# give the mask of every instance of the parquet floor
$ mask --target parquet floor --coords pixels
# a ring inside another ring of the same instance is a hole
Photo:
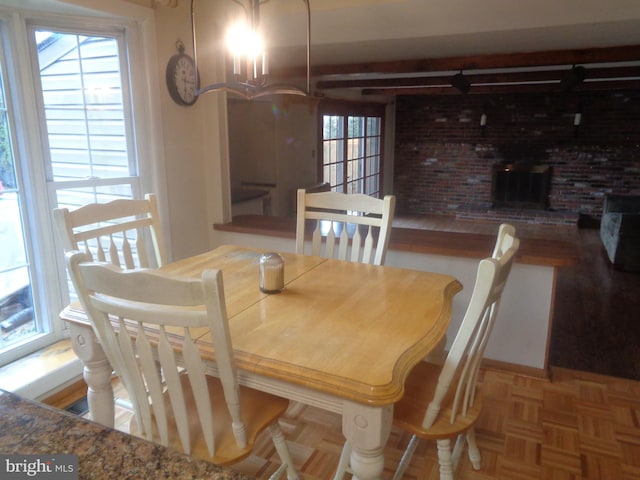
[[[483,369],[480,382],[485,396],[485,408],[476,429],[483,465],[481,470],[475,472],[467,458],[463,457],[456,475],[456,480],[579,480],[640,480],[640,382],[552,367],[551,379],[542,379],[494,369]],[[338,415],[294,402],[281,422],[297,468],[304,480],[331,479],[342,447],[341,423]],[[269,435],[262,436],[252,456],[232,468],[258,478],[268,478],[279,462]],[[436,443],[423,443],[419,447],[405,476],[409,480],[438,480]],[[409,436],[393,428],[385,453],[386,462],[384,478],[390,478]],[[117,411],[117,428],[127,431],[130,412],[121,406]],[[120,396],[127,395],[117,388]]]

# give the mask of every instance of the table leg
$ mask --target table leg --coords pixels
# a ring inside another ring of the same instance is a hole
[[[351,446],[350,466],[353,473],[353,478],[361,480],[372,480],[381,478],[384,467],[384,458],[383,451],[390,433],[393,416],[393,405],[378,407],[373,407],[351,402],[345,402],[342,423],[343,434]]]
[[[84,379],[88,386],[87,399],[91,418],[95,421],[109,427],[114,428],[114,397],[111,382],[112,368],[90,325],[83,325],[70,323],[71,340],[73,349],[84,365],[83,374]]]

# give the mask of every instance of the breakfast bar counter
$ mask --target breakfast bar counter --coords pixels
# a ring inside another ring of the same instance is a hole
[[[44,455],[71,454],[78,456],[78,479],[172,479],[200,479],[237,480],[250,478],[233,470],[195,459],[157,444],[111,429],[69,413],[0,390],[0,455]]]
[[[490,254],[495,242],[495,236],[475,233],[453,232],[408,228],[400,228],[393,226],[388,249],[392,251],[432,254],[468,258],[481,259]],[[528,238],[521,238],[521,244],[515,262],[520,264],[541,265],[560,267],[574,265],[577,261],[577,253],[575,245],[565,241]],[[230,223],[214,225],[214,231],[242,234],[261,235],[286,239],[295,239],[295,218],[287,217],[252,215],[235,216]]]

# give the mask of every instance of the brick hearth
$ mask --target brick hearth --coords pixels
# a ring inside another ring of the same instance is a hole
[[[494,208],[490,205],[471,205],[457,208],[455,216],[457,220],[483,220],[499,222],[510,222],[527,223],[539,225],[578,226],[579,214],[570,212],[559,212],[547,210],[518,209],[504,208]]]

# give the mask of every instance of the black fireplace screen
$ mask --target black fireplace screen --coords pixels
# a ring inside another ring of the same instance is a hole
[[[548,209],[548,198],[550,187],[551,167],[544,165],[520,164],[501,164],[493,167],[492,190],[492,200],[495,208],[513,208]]]

